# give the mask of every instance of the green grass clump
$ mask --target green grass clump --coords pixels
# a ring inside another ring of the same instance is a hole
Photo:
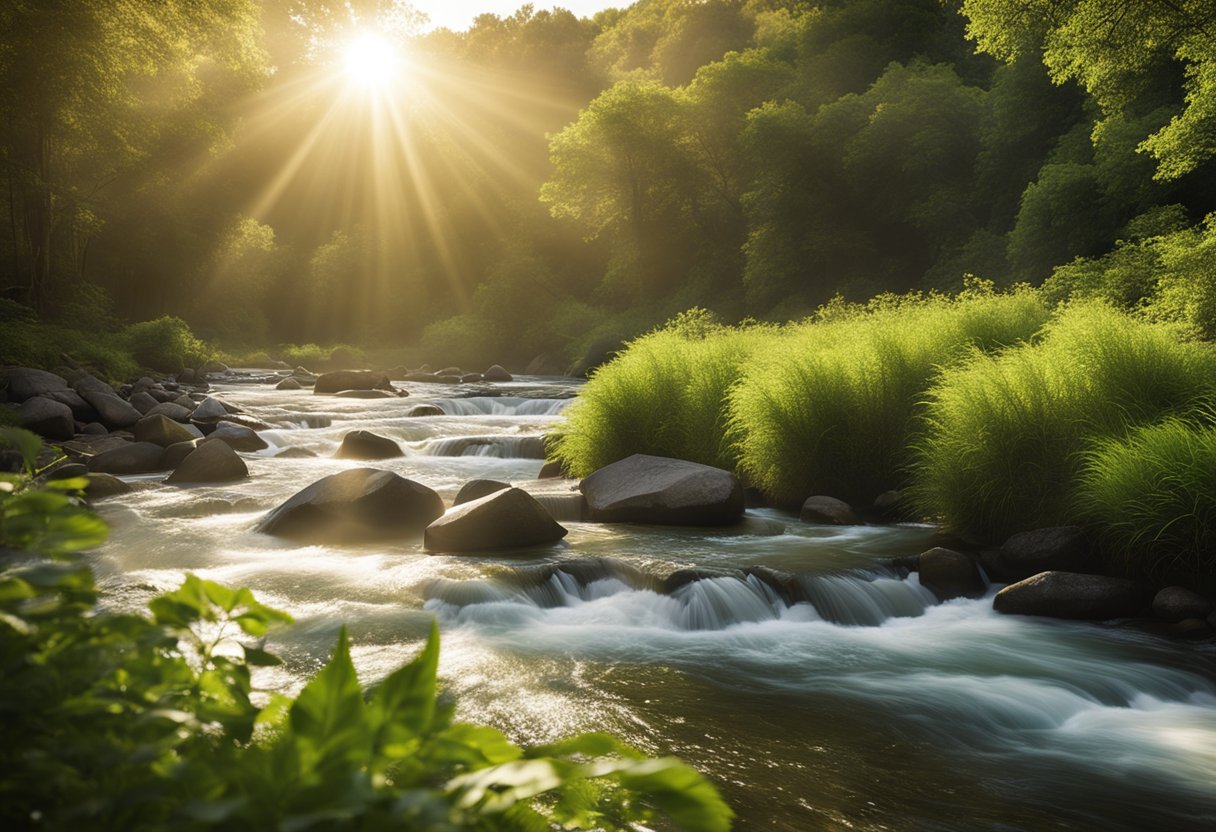
[[[215,355],[214,349],[196,337],[186,322],[176,316],[163,316],[158,319],[136,323],[124,328],[119,337],[121,342],[141,367],[167,373],[177,373],[186,367],[197,368]]]
[[[6,364],[52,370],[65,364],[65,355],[99,377],[110,381],[127,380],[138,374],[139,366],[117,334],[105,332],[84,332],[59,326],[27,321],[9,321],[0,326],[0,354]]]
[[[780,504],[795,505],[814,493],[867,504],[883,491],[902,486],[911,442],[922,426],[919,405],[942,367],[957,364],[978,351],[992,350],[1027,339],[1047,320],[1047,310],[1033,291],[1021,289],[1005,294],[970,290],[955,298],[937,295],[885,296],[863,307],[830,306],[814,321],[795,328],[772,348],[760,352],[730,396],[729,417],[741,469],[748,479]]]
[[[1216,431],[1209,413],[1204,423],[1172,419],[1134,431],[1128,438],[1102,440],[1084,459],[1075,499],[1083,517],[1100,530],[1101,548],[1113,570],[1161,584],[1181,583],[1210,591],[1216,590]]]
[[[751,356],[781,339],[773,327],[730,328],[713,324],[702,311],[694,310],[677,318],[669,326],[636,339],[615,359],[598,370],[568,414],[554,449],[555,457],[563,461],[575,476],[585,476],[601,467],[637,452],[679,458],[733,470],[736,464],[730,443],[726,441],[725,398]]]
[[[978,539],[995,541],[1022,529],[1077,522],[1076,491],[1084,454],[1102,440],[1124,438],[1133,428],[1204,409],[1216,394],[1216,354],[1206,345],[1183,340],[1172,326],[1150,323],[1096,302],[1065,307],[1036,341],[995,356],[981,356],[946,371],[928,396],[927,432],[915,449],[913,504],[927,516],[938,518],[956,531]]]

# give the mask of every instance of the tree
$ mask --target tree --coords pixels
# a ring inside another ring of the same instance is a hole
[[[207,94],[220,85],[229,94],[234,87],[253,83],[262,68],[262,54],[257,44],[258,9],[253,0],[172,0],[154,5],[109,0],[81,3],[74,0],[14,0],[0,10],[0,144],[6,168],[13,252],[16,263],[10,281],[24,283],[31,303],[45,310],[55,276],[82,276],[88,240],[98,227],[97,203],[106,187],[147,159],[159,145],[179,143],[184,132],[213,138],[221,112]]]
[[[1169,180],[1183,176],[1216,154],[1216,5],[1209,0],[962,0],[962,13],[969,19],[968,34],[977,40],[981,49],[1005,61],[1041,50],[1043,60],[1057,84],[1074,78],[1093,96],[1108,116],[1127,112],[1163,77],[1173,79],[1178,68],[1182,75],[1180,107],[1169,121],[1139,145],[1158,160],[1157,178]]]

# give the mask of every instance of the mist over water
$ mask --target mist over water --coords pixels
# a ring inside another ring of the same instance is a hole
[[[678,754],[710,774],[740,815],[739,829],[1059,829],[1196,830],[1216,827],[1216,654],[1210,646],[1177,645],[1128,628],[998,616],[988,598],[940,603],[912,577],[888,568],[885,559],[928,549],[934,530],[917,526],[834,528],[809,526],[773,510],[750,510],[747,525],[736,531],[608,526],[562,521],[571,532],[560,545],[510,555],[428,556],[417,539],[349,546],[304,546],[257,534],[252,527],[263,513],[322,476],[365,465],[391,470],[430,486],[449,501],[468,478],[532,481],[542,464],[537,449],[576,389],[576,384],[530,379],[497,387],[506,395],[457,398],[461,389],[411,385],[408,399],[352,400],[249,384],[220,386],[218,393],[274,427],[262,433],[272,447],[247,457],[249,482],[181,490],[141,477],[136,493],[101,505],[114,530],[96,565],[112,604],[131,608],[179,582],[183,571],[253,589],[263,602],[291,611],[297,622],[270,639],[286,663],[258,678],[263,687],[296,688],[327,659],[341,624],[348,624],[361,680],[371,684],[416,652],[434,618],[443,632],[440,674],[462,717],[492,723],[524,742],[540,742],[577,731],[609,730],[655,754]],[[368,464],[331,458],[346,431],[367,429],[398,441],[406,455]],[[795,581],[782,591],[757,566],[789,573]],[[412,406],[437,403],[445,416],[408,417]],[[316,458],[274,458],[288,447],[313,451]],[[701,570],[679,581],[664,579],[690,567]]]

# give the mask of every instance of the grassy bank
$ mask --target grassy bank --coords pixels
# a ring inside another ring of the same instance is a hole
[[[793,506],[812,494],[828,494],[865,506],[885,489],[904,488],[912,510],[978,542],[997,543],[1016,531],[1052,525],[1081,523],[1100,541],[1111,572],[1210,586],[1216,569],[1216,415],[1216,351],[1177,328],[1091,301],[1049,310],[1037,292],[1025,289],[1004,293],[970,291],[956,297],[885,297],[863,306],[834,305],[807,322],[782,326],[725,327],[687,316],[633,342],[624,353],[597,373],[569,412],[554,453],[578,476],[637,452],[689,459],[734,470],[778,504]]]

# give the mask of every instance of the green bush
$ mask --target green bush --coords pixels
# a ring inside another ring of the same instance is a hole
[[[157,319],[133,324],[125,328],[120,335],[121,340],[140,366],[165,373],[176,373],[187,367],[196,368],[214,356],[214,350],[196,337],[186,322],[174,316],[164,316]]]
[[[999,540],[1015,531],[1077,521],[1076,489],[1084,455],[1098,440],[1125,437],[1130,429],[1206,407],[1216,393],[1216,355],[1208,346],[1183,340],[1175,328],[1142,320],[1097,302],[1066,307],[1046,329],[1041,339],[995,356],[978,356],[967,363],[947,370],[928,396],[927,432],[915,450],[913,502],[926,516],[940,519],[955,530],[981,540]]]
[[[732,813],[703,776],[673,758],[649,759],[605,734],[589,734],[531,749],[520,749],[495,729],[452,721],[452,707],[437,698],[438,635],[434,627],[420,655],[379,683],[369,696],[358,683],[344,629],[329,663],[294,698],[255,689],[254,669],[280,663],[260,645],[269,628],[290,618],[257,602],[247,589],[233,590],[189,575],[178,590],[153,599],[147,616],[99,612],[92,573],[86,565],[24,556],[14,563],[11,546],[65,559],[73,548],[100,543],[106,529],[66,494],[84,481],[59,483],[54,493],[31,488],[28,473],[0,492],[0,637],[0,709],[12,716],[0,723],[0,823],[11,830],[294,829],[529,830],[559,828],[633,829],[662,815],[681,829],[728,830]],[[18,430],[10,435],[31,466],[38,440]]]
[[[1098,530],[1103,554],[1109,559],[1112,569],[1134,577],[1150,579],[1159,585],[1181,583],[1210,591],[1216,590],[1216,434],[1211,413],[1201,424],[1175,419],[1135,430],[1128,438],[1102,440],[1084,459],[1075,499],[1083,517]]]
[[[0,326],[0,353],[7,363],[51,370],[64,364],[64,354],[99,377],[108,380],[127,380],[138,374],[139,366],[117,335],[104,332],[83,332],[48,324],[24,322],[11,322]]]
[[[884,296],[861,308],[837,302],[823,309],[817,320],[793,328],[787,335],[758,352],[730,396],[730,430],[738,449],[739,465],[748,480],[780,503],[793,505],[816,493],[867,504],[883,491],[904,485],[911,443],[922,427],[920,403],[942,367],[958,364],[977,351],[992,350],[1028,339],[1045,321],[1048,313],[1034,292],[1024,289],[997,295],[986,287],[967,291],[958,297]]]
[[[725,404],[728,388],[738,379],[748,358],[775,338],[776,329],[764,327],[731,328],[717,325],[701,310],[690,310],[659,330],[635,340],[616,359],[598,370],[569,411],[554,452],[576,476],[585,476],[598,468],[637,452],[680,458],[734,470],[735,462],[731,446],[725,439]]]

